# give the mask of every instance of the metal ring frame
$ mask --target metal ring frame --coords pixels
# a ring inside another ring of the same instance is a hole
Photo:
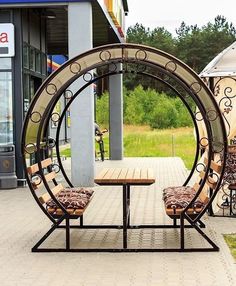
[[[112,71],[109,71],[97,77],[86,80],[84,85],[76,93],[71,95],[70,99],[58,119],[58,126],[55,139],[57,156],[59,168],[62,174],[70,187],[74,187],[67,176],[60,157],[59,146],[59,139],[61,124],[67,109],[73,101],[87,86],[100,79],[114,74],[130,72],[148,76],[164,84],[179,97],[188,110],[193,121],[196,132],[196,138],[197,142],[194,162],[190,174],[184,184],[185,186],[190,181],[199,163],[200,152],[202,145],[197,123],[199,120],[203,121],[207,134],[207,143],[208,155],[208,164],[205,168],[206,174],[202,180],[201,185],[194,198],[184,210],[182,214],[182,220],[186,219],[195,229],[206,211],[211,205],[218,191],[221,186],[225,163],[225,158],[227,151],[227,138],[223,119],[219,108],[211,92],[195,72],[191,70],[188,66],[172,56],[162,51],[150,47],[132,44],[114,44],[96,48],[82,54],[70,60],[63,65],[55,72],[47,78],[34,97],[31,103],[25,119],[22,134],[22,154],[24,158],[24,165],[27,182],[34,197],[39,206],[42,210],[54,224],[58,226],[64,219],[68,220],[70,216],[66,210],[55,197],[45,178],[41,162],[44,158],[41,152],[47,141],[47,131],[49,122],[56,104],[64,92],[68,92],[68,88],[73,82],[79,78],[85,78],[90,71],[101,67],[106,67],[113,64],[116,68]],[[28,163],[27,156],[29,153],[35,155],[39,168],[39,175],[47,191],[54,201],[60,206],[64,213],[59,220],[50,215],[40,202],[38,196],[35,192],[31,179],[27,172]],[[212,192],[206,207],[194,218],[190,217],[187,213],[201,192],[206,181],[212,174],[210,167],[210,161],[216,157],[216,154],[220,155],[222,170],[218,180],[216,189]],[[199,114],[195,113],[188,104],[188,99],[192,100],[199,110]],[[123,70],[118,70],[116,64],[123,63]],[[150,68],[153,73],[145,72],[146,67]],[[33,114],[37,114],[37,120],[32,120]],[[132,68],[135,63],[137,70]],[[79,67],[75,72],[73,67]]]

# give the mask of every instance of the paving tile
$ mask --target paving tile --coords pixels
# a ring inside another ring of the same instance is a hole
[[[161,252],[157,253],[42,253],[31,253],[31,248],[50,227],[50,223],[37,206],[28,188],[24,187],[13,190],[0,190],[1,209],[0,214],[1,229],[0,244],[0,285],[5,286],[50,285],[65,286],[69,285],[92,286],[132,286],[163,286],[190,286],[236,286],[236,265],[221,234],[235,232],[236,228],[236,220],[231,218],[213,217],[204,216],[203,220],[206,224],[206,232],[220,247],[220,252],[174,253]],[[126,158],[122,161],[106,161],[96,164],[96,171],[103,167],[136,166],[150,167],[154,169],[157,182],[149,187],[139,186],[131,189],[131,223],[172,223],[165,214],[160,190],[169,185],[178,185],[183,183],[188,172],[179,158]],[[98,224],[105,223],[110,224],[122,222],[121,199],[121,187],[101,187],[95,186],[96,192],[94,199],[86,212],[84,222]],[[156,247],[163,248],[179,245],[179,231],[171,229],[128,230],[128,242],[130,247]],[[122,243],[122,233],[118,230],[86,230],[71,230],[71,242],[74,247],[120,247]],[[194,229],[186,229],[186,244],[190,247],[194,245],[204,246],[205,242]],[[46,244],[50,246],[62,247],[64,243],[64,230],[57,230],[48,240]],[[69,159],[63,162],[69,170]]]

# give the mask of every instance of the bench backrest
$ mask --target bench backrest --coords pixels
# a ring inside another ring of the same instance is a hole
[[[209,202],[209,187],[213,195],[215,189],[216,189],[219,177],[220,172],[221,174],[222,167],[221,165],[212,160],[211,159],[210,168],[211,170],[207,176],[205,184],[200,193],[198,197],[205,205]],[[202,180],[205,178],[206,174],[205,170],[201,171],[200,172],[197,179],[197,180],[193,186],[196,192],[198,191],[201,185]],[[206,168],[208,164],[208,159],[205,157],[204,158],[204,162]]]
[[[50,157],[40,162],[42,166],[44,172],[45,172],[44,176],[45,180],[49,183],[51,182],[53,183],[53,187],[51,189],[52,193],[55,195],[60,192],[64,188],[62,184],[56,184],[55,186],[56,173],[53,169],[53,163]],[[34,190],[41,189],[44,185],[44,184],[38,172],[39,172],[39,164],[37,163],[33,165],[28,167],[27,171],[31,178],[31,183],[33,187]],[[51,198],[50,194],[47,192],[43,194],[38,198],[41,203],[44,204]]]

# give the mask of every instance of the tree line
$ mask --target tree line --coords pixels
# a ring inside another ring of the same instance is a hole
[[[138,85],[132,90],[128,90],[124,87],[123,94],[123,103],[124,101],[123,109],[124,123],[134,125],[147,125],[154,129],[161,129],[182,127],[191,126],[193,125],[191,117],[188,111],[184,105],[179,97],[171,97],[164,93],[160,93],[153,89],[149,88],[145,89],[140,85]],[[101,97],[96,100],[96,119],[98,123],[104,126],[108,126],[109,122],[109,95],[107,91]]]
[[[194,70],[195,72],[200,73],[211,60],[219,53],[235,41],[236,37],[236,30],[233,24],[228,22],[224,16],[219,15],[215,18],[213,23],[208,23],[200,28],[196,25],[188,25],[184,22],[181,23],[180,27],[176,29],[176,37],[175,37],[163,27],[158,27],[152,30],[143,26],[144,25],[138,23],[132,26],[127,29],[127,43],[134,43],[146,45],[162,50],[176,57],[184,62]]]
[[[138,23],[128,28],[127,33],[127,42],[141,44],[153,47],[159,49],[172,55],[181,60],[185,63],[197,73],[199,74],[214,57],[234,42],[236,38],[236,30],[232,23],[229,23],[224,16],[218,16],[214,19],[214,23],[208,23],[202,27],[195,25],[186,25],[183,21],[180,26],[176,31],[176,38],[162,26],[151,30]],[[187,126],[192,126],[192,120],[185,106],[177,96],[158,82],[149,77],[134,73],[128,73],[124,75],[124,124],[148,125],[152,128],[173,128]],[[109,95],[106,91],[103,95],[99,96],[96,102],[96,118],[99,123],[103,125],[107,125],[109,121],[108,105],[109,99]]]

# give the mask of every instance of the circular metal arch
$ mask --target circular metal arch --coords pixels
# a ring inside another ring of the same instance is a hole
[[[199,110],[195,115],[195,120],[204,122],[207,136],[203,140],[208,143],[202,144],[202,137],[197,144],[202,145],[208,150],[208,159],[209,164],[205,167],[206,174],[194,199],[199,195],[207,178],[211,175],[210,166],[210,160],[216,158],[221,161],[223,168],[217,183],[217,189],[212,193],[206,208],[211,204],[216,195],[218,189],[220,188],[224,169],[227,144],[227,138],[224,124],[222,116],[218,106],[211,92],[196,73],[185,64],[176,58],[164,52],[150,47],[133,44],[114,44],[95,48],[75,57],[64,64],[55,72],[46,79],[35,95],[31,103],[25,119],[22,134],[22,152],[27,181],[32,192],[37,202],[41,208],[50,219],[53,220],[42,206],[34,191],[32,179],[27,172],[27,168],[29,164],[28,154],[34,154],[37,160],[39,167],[39,175],[49,194],[60,206],[45,178],[41,163],[43,159],[42,149],[54,146],[58,142],[49,143],[46,135],[50,118],[52,117],[54,106],[63,94],[73,82],[79,78],[83,78],[85,82],[84,86],[75,94],[70,94],[71,103],[77,95],[90,84],[94,81],[91,70],[101,67],[115,67],[107,73],[109,74],[124,73],[129,72],[127,66],[130,64],[136,64],[140,66],[148,67],[158,74],[160,71],[164,76],[164,82],[170,79],[178,83],[183,91],[193,100]],[[117,70],[117,63],[123,63],[123,70]],[[60,115],[53,115],[59,123],[60,121]],[[59,169],[64,170],[59,159]],[[203,211],[198,217],[199,219],[203,215]],[[193,169],[190,174],[193,175]],[[197,165],[195,161],[194,167]]]

